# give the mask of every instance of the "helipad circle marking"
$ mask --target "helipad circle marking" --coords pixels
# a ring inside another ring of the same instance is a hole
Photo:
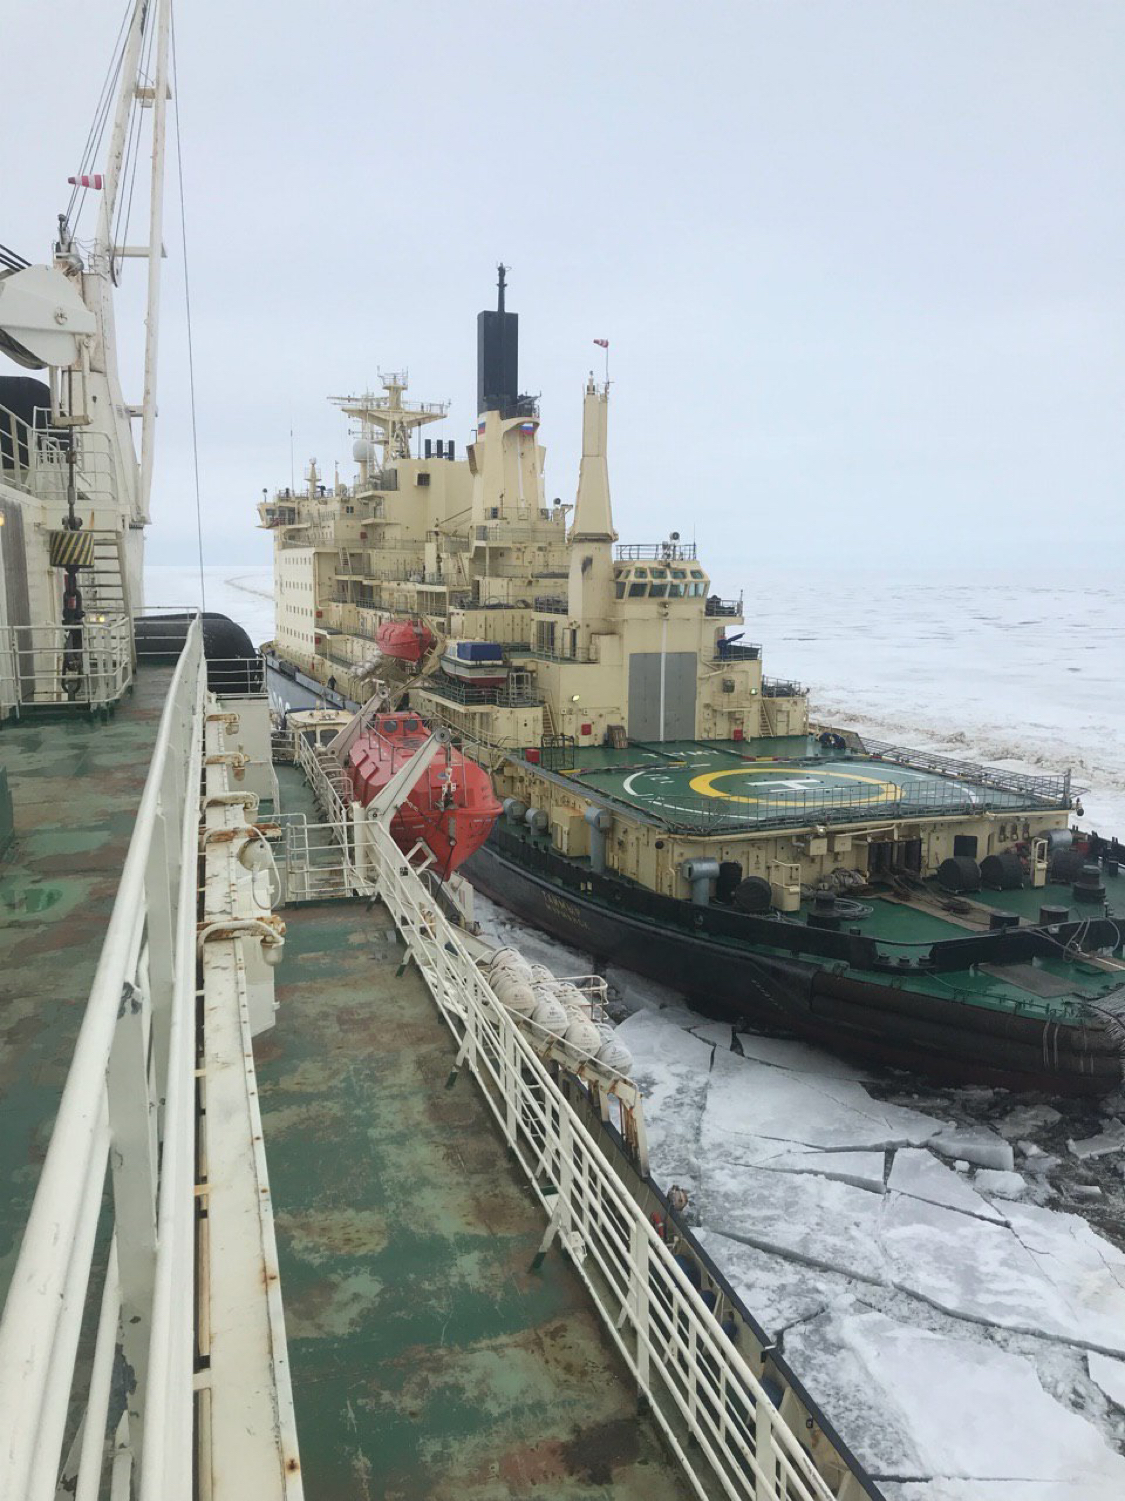
[[[804,790],[797,778],[809,777],[824,781],[826,785],[824,790],[831,790],[831,783],[838,781],[851,781],[863,783],[879,789],[879,794],[872,800],[877,803],[894,802],[903,795],[900,783],[833,770],[826,772],[825,768],[808,769],[770,766],[758,768],[742,767],[705,773],[692,779],[689,785],[691,790],[701,795],[746,804],[759,804],[763,798],[724,792],[713,785],[718,779],[733,777],[769,776],[774,778],[774,785],[794,794]]]

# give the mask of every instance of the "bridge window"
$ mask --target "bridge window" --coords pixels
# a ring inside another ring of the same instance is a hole
[[[629,587],[629,598],[644,597],[647,593],[648,586],[644,583],[631,583]]]
[[[619,579],[615,582],[616,597],[620,599],[625,597],[626,585],[624,581]]]
[[[653,583],[650,589],[650,595],[653,597],[665,597],[669,586],[665,583]]]

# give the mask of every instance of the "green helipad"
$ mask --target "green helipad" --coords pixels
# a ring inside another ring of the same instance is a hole
[[[699,829],[858,822],[870,817],[969,814],[990,809],[1023,809],[1055,805],[1027,779],[974,775],[978,769],[929,768],[883,757],[844,751],[824,751],[816,740],[793,737],[783,740],[633,744],[620,751],[602,747],[573,751],[568,763],[554,768],[608,799],[625,804],[664,823]]]

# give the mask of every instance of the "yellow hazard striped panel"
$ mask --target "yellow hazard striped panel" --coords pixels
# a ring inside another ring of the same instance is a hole
[[[52,530],[49,534],[49,555],[51,565],[57,567],[73,566],[78,567],[93,567],[95,540],[93,532],[62,530]]]

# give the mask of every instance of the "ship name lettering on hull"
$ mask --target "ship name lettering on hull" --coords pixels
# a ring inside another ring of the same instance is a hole
[[[586,930],[589,925],[576,905],[561,898],[550,892],[544,892],[543,896],[546,906],[557,915],[570,923]]]

